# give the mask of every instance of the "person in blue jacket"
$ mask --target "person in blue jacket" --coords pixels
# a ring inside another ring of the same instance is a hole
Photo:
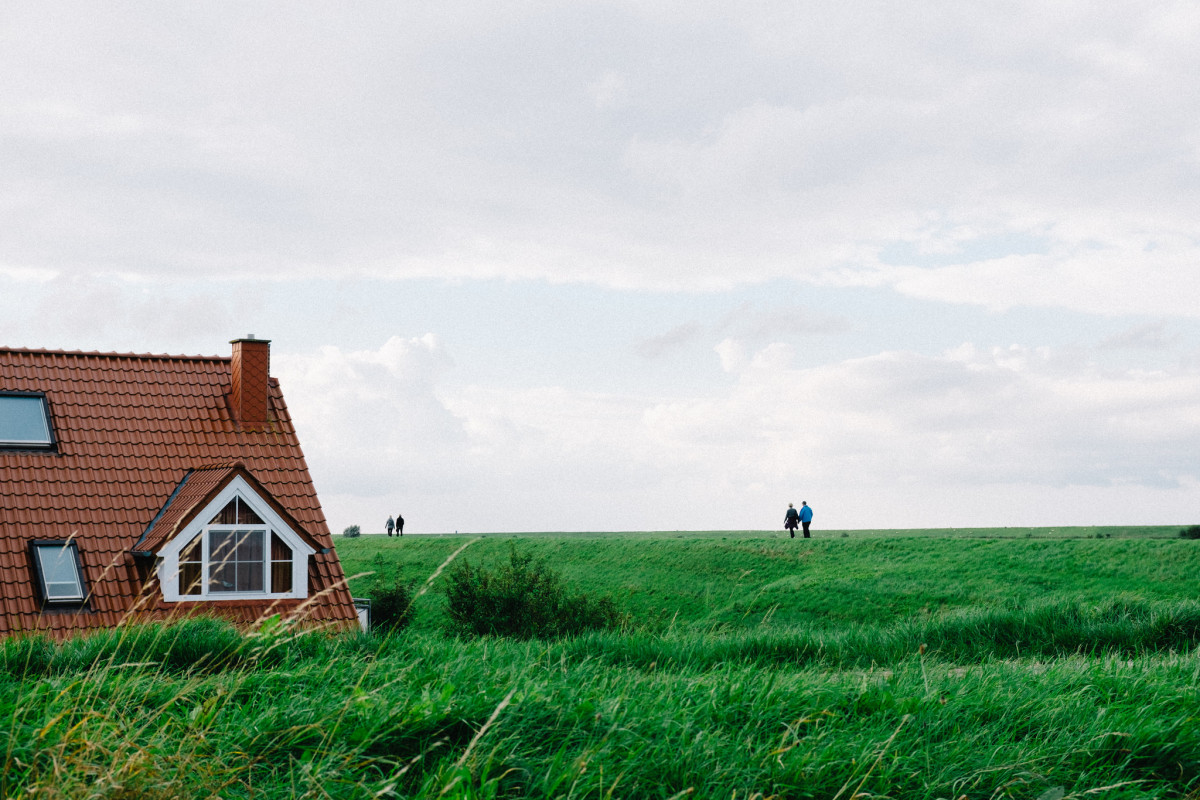
[[[799,517],[802,525],[804,538],[810,538],[810,524],[813,517],[812,507],[808,507],[806,502],[802,500],[802,506],[799,512]]]

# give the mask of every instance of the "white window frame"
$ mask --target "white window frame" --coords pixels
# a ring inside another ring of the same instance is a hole
[[[159,560],[157,571],[164,602],[216,602],[230,600],[247,600],[304,599],[308,593],[308,560],[316,551],[301,538],[241,476],[237,474],[228,485],[195,515],[192,522],[158,552]],[[255,592],[209,591],[209,531],[264,530],[264,590]],[[201,594],[183,594],[179,592],[179,553],[198,536],[202,536]],[[271,537],[272,530],[292,551],[292,591],[281,593],[271,593]],[[235,498],[248,505],[264,524],[221,525],[208,523]]]

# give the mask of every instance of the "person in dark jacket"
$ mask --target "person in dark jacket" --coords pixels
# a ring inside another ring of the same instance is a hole
[[[396,527],[398,535],[401,536],[403,535],[404,520],[402,516],[398,513],[396,516]]]
[[[392,536],[395,525],[393,518],[389,516],[386,523],[386,531],[388,536],[391,537]]]
[[[798,512],[790,502],[785,517],[785,529],[789,530],[791,534],[791,538],[795,538],[795,531],[798,525],[800,517]]]
[[[799,516],[803,529],[803,534],[804,538],[810,538],[810,526],[813,515],[812,507],[808,507],[806,502],[802,501],[802,508],[800,509]]]

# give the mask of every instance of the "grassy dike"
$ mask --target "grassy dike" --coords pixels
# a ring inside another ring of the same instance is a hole
[[[392,637],[303,635],[273,628],[247,638],[212,622],[123,630],[56,645],[36,639],[9,640],[0,649],[0,702],[5,758],[0,794],[6,797],[484,798],[488,797],[1139,798],[1196,796],[1200,782],[1200,603],[1195,600],[1197,543],[1132,533],[1110,539],[1022,536],[848,536],[799,543],[750,534],[521,537],[520,546],[540,553],[585,591],[611,591],[633,610],[635,629],[554,642],[456,641],[436,631],[437,590],[420,598],[419,628]],[[337,540],[349,572],[371,564],[423,582],[467,537]],[[488,536],[459,555],[489,561],[504,553],[508,537]]]
[[[454,553],[467,544],[459,557],[487,564],[504,558],[510,541],[548,562],[582,591],[612,594],[642,628],[753,629],[761,626],[874,624],[947,610],[986,607],[1015,607],[1048,597],[1098,603],[1119,597],[1170,600],[1200,597],[1200,545],[1177,537],[1179,528],[986,529],[915,531],[821,532],[812,540],[792,539],[778,532],[727,532],[635,534],[536,534],[468,536],[336,537],[340,557],[356,595],[367,593],[376,573],[420,586]],[[417,626],[428,630],[441,625],[441,597],[433,590],[417,600]]]

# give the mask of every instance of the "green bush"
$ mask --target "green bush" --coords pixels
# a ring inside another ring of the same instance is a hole
[[[359,525],[350,525],[344,529],[343,536],[349,538],[355,538],[360,536],[361,530]]]
[[[1200,539],[1200,525],[1195,525],[1180,531],[1180,537],[1186,539]]]
[[[468,561],[459,561],[450,570],[444,590],[447,597],[448,626],[451,632],[479,636],[506,636],[521,639],[567,636],[595,630],[618,628],[622,617],[610,597],[590,598],[584,594],[570,594],[559,575],[540,560],[535,562],[532,555],[518,553],[515,546],[510,543],[508,564],[499,564],[494,570],[472,567]]]
[[[370,592],[371,604],[371,628],[386,632],[392,632],[404,628],[411,622],[413,594],[410,585],[398,582],[381,582],[375,584]]]

